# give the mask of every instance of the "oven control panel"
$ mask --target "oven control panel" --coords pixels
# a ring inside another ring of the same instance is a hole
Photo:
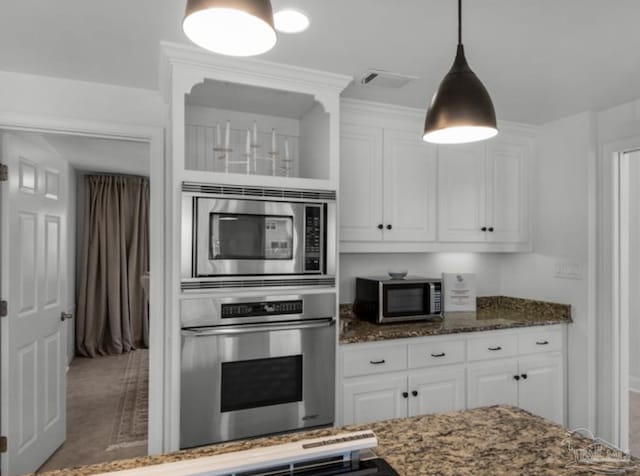
[[[304,238],[305,242],[304,249],[304,264],[305,272],[321,272],[322,236],[322,210],[321,206],[305,206],[305,234]]]
[[[267,301],[257,302],[227,303],[221,304],[221,315],[223,319],[228,318],[237,318],[263,316],[283,315],[292,314],[303,314],[303,300],[287,300],[285,301]]]

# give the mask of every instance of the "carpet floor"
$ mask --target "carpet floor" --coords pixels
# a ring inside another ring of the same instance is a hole
[[[39,470],[39,472],[147,455],[148,385],[148,350],[137,350],[127,354],[89,358],[78,357],[74,359],[67,374],[67,440]]]

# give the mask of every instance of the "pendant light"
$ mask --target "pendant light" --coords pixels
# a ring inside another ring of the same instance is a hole
[[[274,24],[272,7],[270,0],[187,0],[185,17],[183,21],[183,30],[186,36],[198,46],[216,53],[233,56],[250,56],[262,54],[273,48],[277,40]]]
[[[466,60],[462,43],[462,29],[461,0],[458,0],[458,39],[457,52],[453,65],[434,94],[428,109],[426,117],[423,140],[430,142],[444,144],[464,143],[484,140],[495,136],[498,132],[494,108],[488,92],[482,83],[469,67]]]

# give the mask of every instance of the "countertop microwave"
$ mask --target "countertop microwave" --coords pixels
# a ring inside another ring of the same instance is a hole
[[[381,324],[409,321],[443,319],[443,279],[434,279],[411,276],[401,279],[378,276],[356,278],[356,298],[354,304],[354,311],[359,318]]]

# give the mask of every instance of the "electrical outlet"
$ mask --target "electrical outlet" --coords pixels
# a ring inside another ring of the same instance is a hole
[[[579,263],[561,262],[556,262],[554,265],[554,278],[565,279],[582,280],[582,267]]]

